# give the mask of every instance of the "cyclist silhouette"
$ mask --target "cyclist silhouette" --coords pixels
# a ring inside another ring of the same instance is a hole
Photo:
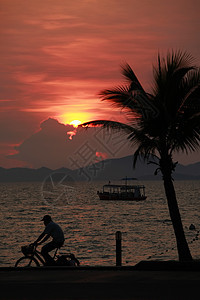
[[[48,265],[54,265],[55,263],[53,259],[49,254],[49,252],[57,248],[59,248],[63,246],[64,242],[64,235],[62,230],[61,227],[52,220],[51,216],[47,215],[45,215],[41,221],[44,221],[45,229],[35,242],[32,244],[36,245],[40,245],[46,241],[51,237],[52,237],[52,241],[43,246],[41,250],[41,253],[45,260],[47,266]]]

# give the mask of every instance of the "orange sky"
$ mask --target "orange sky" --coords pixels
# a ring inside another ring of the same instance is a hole
[[[0,117],[0,166],[7,167],[30,165],[30,161],[6,158],[6,155],[17,153],[15,146],[20,144],[40,130],[40,124],[50,117],[66,124],[74,120],[86,121],[101,118],[110,119],[112,110],[112,118],[117,119],[122,116],[115,111],[108,104],[100,102],[98,94],[102,89],[113,87],[123,82],[120,72],[120,65],[126,61],[131,65],[146,89],[151,86],[152,64],[155,60],[158,50],[164,53],[170,48],[186,50],[191,53],[196,59],[197,64],[200,64],[200,41],[199,37],[200,21],[199,15],[200,5],[198,0],[171,0],[167,1],[149,0],[138,1],[134,0],[71,0],[33,0],[0,0],[0,26],[1,58]],[[193,155],[189,160],[194,161],[199,160],[197,155]],[[190,162],[187,158],[184,162]]]

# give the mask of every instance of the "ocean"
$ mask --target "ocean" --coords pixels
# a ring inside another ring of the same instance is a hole
[[[74,253],[83,265],[96,266],[115,266],[115,231],[122,231],[122,266],[134,265],[142,260],[177,260],[176,244],[173,230],[169,215],[162,181],[147,181],[136,183],[145,185],[147,200],[139,202],[123,201],[100,201],[96,192],[107,182],[69,182],[66,186],[63,182],[52,184],[52,182],[0,183],[1,207],[0,215],[1,221],[0,242],[0,266],[14,266],[16,260],[22,256],[21,247],[34,241],[44,229],[42,220],[43,215],[48,214],[62,227],[65,235],[65,244],[60,250],[60,254]],[[198,237],[200,226],[200,181],[174,181],[185,233],[193,258],[200,259],[200,243]],[[190,224],[195,224],[196,230],[189,230]]]

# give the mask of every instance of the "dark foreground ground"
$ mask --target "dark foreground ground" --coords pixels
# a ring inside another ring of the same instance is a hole
[[[35,269],[28,269],[0,268],[0,299],[4,300],[9,299],[18,299],[23,300],[40,299],[44,300],[49,299],[53,299],[57,300],[62,299],[74,300],[85,299],[101,299],[105,300],[110,299],[115,300],[119,299],[144,300],[159,299],[182,300],[186,299],[191,300],[196,299],[200,299],[200,265],[194,264],[191,265],[187,264],[182,265],[168,262],[158,263],[150,263],[142,262],[134,267],[123,267],[119,268],[113,267],[92,267],[68,268],[62,267],[58,268],[54,267],[47,267]]]

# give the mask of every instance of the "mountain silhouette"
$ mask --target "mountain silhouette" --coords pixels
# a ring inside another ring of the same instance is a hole
[[[54,178],[60,178],[60,174],[67,174],[72,178],[77,181],[81,181],[88,180],[86,181],[105,180],[105,181],[112,180],[118,180],[125,176],[138,178],[140,180],[161,180],[162,178],[159,172],[157,176],[153,175],[157,167],[157,166],[153,164],[149,164],[145,163],[141,160],[139,160],[135,168],[133,168],[133,156],[131,155],[126,157],[118,158],[108,159],[100,161],[96,163],[79,169],[73,170],[66,168],[61,168],[54,170],[44,167],[38,169],[24,168],[13,168],[7,169],[0,167],[0,182],[25,182],[44,181],[49,175],[54,174]],[[180,164],[177,165],[176,170],[173,174],[173,178],[177,180],[200,180],[200,162],[191,164],[185,166]]]

